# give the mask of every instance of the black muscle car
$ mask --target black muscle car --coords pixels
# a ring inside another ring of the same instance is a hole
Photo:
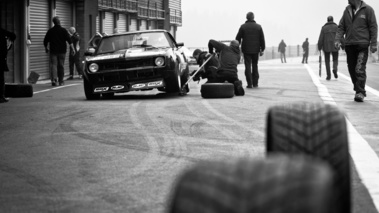
[[[90,40],[89,47],[85,53],[85,67],[83,75],[85,97],[90,100],[98,99],[102,96],[107,98],[113,97],[115,93],[122,93],[132,91],[139,91],[156,89],[167,92],[180,92],[181,88],[189,78],[188,61],[189,56],[185,55],[185,51],[180,51],[184,44],[182,43],[177,43],[170,33],[164,30],[147,30],[108,35],[99,35]],[[189,91],[188,85],[184,88]]]

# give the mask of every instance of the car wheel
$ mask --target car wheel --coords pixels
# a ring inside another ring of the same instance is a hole
[[[318,159],[322,159],[329,163],[336,173],[336,176],[334,184],[337,191],[336,194],[336,212],[347,213],[351,212],[350,160],[348,149],[348,139],[346,123],[344,114],[335,106],[315,103],[297,103],[293,104],[271,107],[268,112],[266,133],[267,141],[267,153],[284,153],[291,154],[300,153],[311,156]]]
[[[332,187],[334,174],[329,165],[325,162],[313,160],[301,155],[297,156],[279,155],[281,154],[265,159],[241,159],[199,163],[184,172],[179,178],[169,201],[169,213],[195,212],[199,213],[212,212],[230,212],[241,213],[245,212],[268,213],[320,213],[331,212],[329,209],[333,200],[333,191]]]
[[[85,95],[87,100],[96,100],[100,98],[100,94],[94,94],[93,92],[93,88],[89,81],[85,79],[87,78],[83,78],[84,89]]]
[[[115,93],[103,93],[102,96],[103,98],[108,99],[112,99],[114,97]]]
[[[4,93],[5,97],[32,97],[33,95],[33,86],[30,84],[16,83],[12,83],[10,84],[5,84],[4,89],[5,89]]]
[[[176,65],[175,74],[174,74],[166,80],[166,92],[171,93],[180,92],[182,83],[181,82],[181,77],[179,73],[179,65]]]
[[[202,85],[201,86],[201,96],[204,98],[232,98],[234,95],[234,85],[230,83],[206,83]]]

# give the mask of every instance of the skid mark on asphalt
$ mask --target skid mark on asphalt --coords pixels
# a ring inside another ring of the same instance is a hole
[[[37,195],[30,193],[24,191],[13,198],[11,203],[16,206],[9,207],[15,212],[15,207],[21,208],[23,207],[22,196],[30,194],[35,199],[36,203],[31,207],[40,207],[50,212],[58,212],[63,205],[61,197],[58,191],[51,186],[51,184],[41,179],[21,170],[4,165],[0,164],[0,173],[4,172],[10,175],[23,181],[28,185],[35,189],[38,192]],[[0,197],[0,200],[4,200],[5,198]],[[29,211],[33,211],[33,209],[28,209]],[[40,204],[40,202],[44,202],[44,204]],[[5,204],[10,202],[4,202]],[[1,207],[4,208],[4,206]],[[22,187],[25,188],[27,187]]]
[[[371,147],[368,143],[357,131],[348,119],[346,117],[348,131],[349,143],[349,151],[351,156],[353,160],[360,178],[368,190],[372,198],[377,210],[379,209],[379,186],[378,182],[379,178],[379,158]],[[318,77],[314,72],[308,65],[304,65],[307,69],[314,83],[317,87],[319,91],[320,96],[324,102],[328,104],[337,105],[333,98],[329,93],[327,87],[321,83]],[[375,92],[372,94],[378,94],[378,91],[371,88],[367,91]],[[340,75],[348,79],[348,77],[342,74],[338,74]]]
[[[37,94],[51,91],[59,89],[62,89],[68,87],[80,85],[81,84],[70,84],[68,85],[60,86],[49,89],[39,91],[33,92],[33,94]]]

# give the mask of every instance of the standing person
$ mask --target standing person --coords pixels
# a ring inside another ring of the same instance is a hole
[[[302,61],[303,65],[305,62],[306,64],[308,63],[309,49],[309,45],[308,38],[305,38],[307,39],[303,42],[302,46],[303,50],[303,57]]]
[[[242,50],[244,56],[245,68],[245,74],[247,82],[247,88],[258,87],[259,74],[258,69],[258,64],[259,56],[262,56],[264,54],[265,46],[265,40],[263,30],[261,25],[257,24],[254,19],[254,15],[252,12],[248,12],[246,16],[247,21],[240,27],[236,37],[236,40],[241,44]]]
[[[282,40],[279,45],[278,48],[278,52],[280,52],[281,61],[283,64],[283,60],[284,58],[284,63],[286,63],[286,57],[285,53],[286,51],[286,46],[287,46],[283,39]]]
[[[5,96],[5,72],[9,71],[9,69],[7,65],[7,54],[10,47],[8,47],[8,43],[7,39],[12,42],[16,39],[16,35],[12,32],[10,32],[4,29],[0,28],[0,103],[5,103],[9,101]]]
[[[319,51],[323,50],[325,59],[325,63],[327,74],[326,80],[330,80],[331,78],[330,63],[330,56],[332,53],[333,63],[333,71],[332,69],[335,78],[339,78],[337,73],[338,69],[338,63],[339,49],[336,48],[334,44],[335,37],[338,30],[338,27],[336,23],[334,23],[333,18],[332,16],[328,16],[327,21],[327,23],[322,27],[319,38],[318,43],[318,49]]]
[[[354,86],[355,95],[354,100],[357,102],[363,102],[366,93],[365,86],[367,77],[366,72],[366,65],[368,58],[369,47],[372,53],[377,52],[377,41],[378,27],[374,10],[362,0],[348,0],[349,4],[345,10],[338,26],[338,31],[335,40],[335,44],[338,49],[341,45],[341,39],[345,36],[344,42],[347,59],[348,68],[351,79]]]
[[[71,41],[73,45],[74,49],[73,48],[74,52],[73,53],[71,48],[71,52],[69,56],[69,61],[70,77],[67,79],[70,80],[74,78],[74,64],[75,66],[79,76],[80,79],[83,71],[82,68],[82,64],[80,60],[80,37],[75,28],[74,27],[70,27],[69,30],[70,35],[71,33]]]
[[[52,86],[56,86],[57,82],[57,77],[60,86],[64,85],[64,65],[67,48],[66,42],[69,44],[72,52],[75,52],[74,48],[72,44],[70,36],[67,30],[61,26],[59,17],[55,16],[52,20],[54,24],[54,27],[50,28],[46,34],[44,40],[44,44],[46,53],[50,53],[50,66],[51,78]]]

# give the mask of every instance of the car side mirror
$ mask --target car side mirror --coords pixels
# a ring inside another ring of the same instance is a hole
[[[86,50],[88,51],[85,51],[84,55],[87,56],[92,56],[95,52],[95,48],[91,47],[90,47]]]
[[[177,47],[181,47],[185,45],[184,44],[183,42],[179,42],[181,43],[177,43]]]

